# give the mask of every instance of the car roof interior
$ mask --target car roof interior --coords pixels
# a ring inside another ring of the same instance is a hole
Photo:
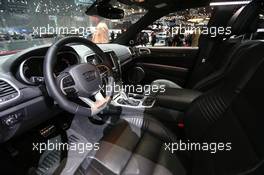
[[[126,4],[132,4],[143,7],[144,8],[148,10],[153,12],[157,12],[161,10],[161,9],[169,12],[170,11],[176,11],[176,10],[192,8],[196,7],[200,7],[208,5],[210,1],[206,0],[192,0],[188,1],[182,0],[141,0],[143,1],[137,0],[133,1],[129,0],[119,0],[119,2]]]

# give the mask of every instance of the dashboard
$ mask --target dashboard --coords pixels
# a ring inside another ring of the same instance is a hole
[[[20,64],[18,72],[18,78],[22,80],[25,83],[32,85],[38,85],[44,83],[43,70],[43,66],[44,56],[32,56],[27,58]],[[75,52],[71,51],[66,51],[58,53],[57,58],[57,62],[54,68],[54,74],[57,76],[61,72],[68,67],[72,66],[79,63],[79,57]]]
[[[0,134],[0,143],[8,140],[22,133],[63,112],[54,102],[53,100],[49,98],[45,86],[43,75],[43,64],[46,53],[50,45],[48,45],[31,48],[17,53],[18,54],[4,56],[0,57]],[[67,45],[60,50],[57,56],[57,62],[54,68],[54,74],[55,76],[68,67],[77,64],[86,63],[99,64],[101,60],[87,47],[80,45]],[[122,65],[132,59],[131,48],[122,45],[114,44],[100,44],[98,45],[112,61],[111,61],[115,81],[121,81],[121,73]]]

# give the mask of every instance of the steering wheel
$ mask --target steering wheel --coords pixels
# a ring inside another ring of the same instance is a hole
[[[111,100],[113,92],[114,79],[112,75],[112,70],[110,61],[106,54],[94,43],[84,38],[78,37],[66,37],[59,40],[52,45],[48,50],[45,57],[43,66],[45,83],[47,88],[48,93],[58,104],[61,108],[73,114],[78,114],[84,116],[93,116],[97,114],[107,107],[108,104]],[[67,68],[63,71],[56,77],[54,74],[53,69],[55,67],[57,56],[58,51],[64,46],[71,43],[76,43],[84,45],[91,49],[101,60],[100,65],[95,65],[88,63],[84,63],[71,66]],[[71,100],[67,97],[69,95],[73,96],[79,99],[86,103],[89,107],[84,104],[80,104],[75,102]],[[106,82],[106,87],[105,96],[101,92],[104,79]]]

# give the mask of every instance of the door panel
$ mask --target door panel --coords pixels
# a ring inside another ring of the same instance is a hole
[[[190,71],[193,66],[198,51],[198,47],[154,47],[150,48],[151,53],[140,57],[136,61],[136,66],[142,67],[145,72],[145,77],[141,83],[148,84],[154,80],[159,79],[167,79],[172,81],[180,85],[184,85],[185,82]]]

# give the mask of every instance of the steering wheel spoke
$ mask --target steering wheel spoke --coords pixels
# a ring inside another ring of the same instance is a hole
[[[109,96],[105,97],[104,97],[100,91],[98,92],[94,95],[96,101],[95,102],[89,98],[85,97],[78,97],[89,106],[90,106],[92,114],[93,115],[94,115],[98,114],[101,110],[105,108],[108,103],[110,99],[110,97]]]

